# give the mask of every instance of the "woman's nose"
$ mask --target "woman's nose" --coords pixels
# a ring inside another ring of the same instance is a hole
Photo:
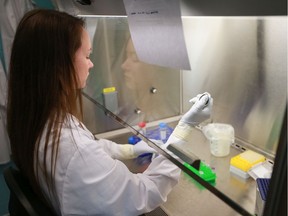
[[[122,63],[121,67],[123,70],[127,70],[128,68],[128,59],[127,59]]]
[[[94,66],[93,62],[90,60],[90,67],[88,68],[93,68]]]

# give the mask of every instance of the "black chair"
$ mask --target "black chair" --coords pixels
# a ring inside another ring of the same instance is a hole
[[[13,167],[9,167],[4,170],[4,178],[7,185],[10,191],[9,210],[10,216],[19,216],[17,215],[26,216],[55,216],[52,210],[44,203],[41,200],[33,191],[32,188],[27,180],[21,173],[21,172]]]

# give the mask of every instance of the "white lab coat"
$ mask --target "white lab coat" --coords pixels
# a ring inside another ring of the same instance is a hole
[[[55,174],[57,197],[49,196],[46,185],[43,181],[42,175],[41,185],[59,215],[108,215],[135,216],[152,210],[162,203],[166,201],[168,194],[177,183],[180,175],[180,169],[164,157],[160,155],[155,158],[144,173],[135,174],[131,173],[125,165],[117,159],[120,145],[108,140],[95,140],[93,134],[84,126],[77,122],[76,117],[69,117],[64,126],[61,132],[60,144],[56,170]],[[44,138],[42,138],[40,146],[40,158],[43,158],[43,154]],[[67,123],[71,124],[70,128]]]

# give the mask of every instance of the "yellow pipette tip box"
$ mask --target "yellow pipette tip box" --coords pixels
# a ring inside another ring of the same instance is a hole
[[[246,151],[232,158],[231,157],[230,164],[233,166],[245,172],[247,172],[255,165],[265,161],[265,157],[264,156],[260,154],[250,150],[246,150]]]

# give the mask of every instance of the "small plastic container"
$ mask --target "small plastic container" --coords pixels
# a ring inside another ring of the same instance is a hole
[[[234,143],[235,138],[234,137],[234,129],[231,125],[227,124],[217,123],[213,123],[207,125],[202,128],[202,131],[206,137],[210,142],[210,148],[211,154],[217,157],[224,157],[230,154],[230,147],[232,143]]]
[[[159,123],[159,131],[160,139],[164,142],[167,138],[167,124],[163,122]]]
[[[138,124],[139,128],[139,132],[143,135],[146,136],[146,122],[139,122]]]

